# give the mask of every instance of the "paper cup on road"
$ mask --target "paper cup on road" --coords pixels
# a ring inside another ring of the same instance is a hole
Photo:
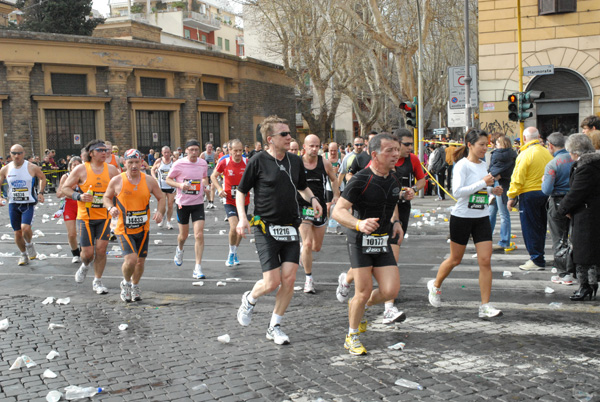
[[[549,287],[546,287],[545,289],[545,293],[550,294],[554,293],[555,292],[553,288]]]
[[[57,376],[57,374],[48,369],[46,369],[43,373],[42,377],[45,378],[56,378]]]
[[[504,271],[503,273],[503,277],[512,277],[512,275],[511,271]]]
[[[126,324],[122,324],[118,326],[119,330],[123,331],[127,329],[128,327],[128,325]]]
[[[229,343],[230,341],[230,336],[227,334],[225,334],[218,337],[218,341],[222,343]]]
[[[158,240],[154,240],[154,244],[159,245],[157,244],[162,244],[163,242],[162,240],[156,239]]]

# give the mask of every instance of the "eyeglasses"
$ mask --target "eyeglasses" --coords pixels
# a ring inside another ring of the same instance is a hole
[[[11,151],[11,153],[10,151],[11,155],[20,155],[24,153],[25,152],[15,152]]]
[[[401,144],[407,147],[414,146],[414,143],[412,142],[401,142]]]
[[[281,137],[285,137],[292,134],[290,133],[292,132],[286,131],[288,132],[281,132],[274,135],[280,135]]]
[[[355,143],[354,146],[361,147],[365,145],[363,144],[361,144]]]

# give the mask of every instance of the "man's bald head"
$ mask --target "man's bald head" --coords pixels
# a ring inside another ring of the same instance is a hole
[[[14,144],[10,149],[11,152],[24,152],[24,147],[19,144]]]
[[[303,148],[304,149],[306,154],[310,156],[317,156],[320,148],[320,141],[319,137],[313,134],[310,134],[306,136],[304,141]]]
[[[524,130],[523,134],[525,142],[527,142],[538,139],[540,138],[539,132],[536,127],[529,127]]]

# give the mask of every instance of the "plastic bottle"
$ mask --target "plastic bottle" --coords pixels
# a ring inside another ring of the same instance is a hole
[[[94,387],[85,387],[85,388],[77,386],[70,386],[64,389],[66,390],[65,399],[68,400],[74,400],[92,397],[98,393],[102,393],[103,389],[99,387],[98,388]]]
[[[419,384],[415,382],[409,380],[403,379],[399,379],[395,381],[395,385],[396,385],[408,388],[420,390],[423,390],[423,387]]]
[[[6,205],[7,202],[6,199],[2,199],[1,202],[1,203],[3,206]]]
[[[93,196],[93,193],[92,186],[90,185],[86,193]],[[86,208],[91,208],[92,204],[92,202],[86,202],[85,205]]]

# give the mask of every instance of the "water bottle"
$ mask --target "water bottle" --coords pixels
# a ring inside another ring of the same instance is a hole
[[[415,382],[409,380],[403,379],[399,379],[395,381],[395,385],[396,385],[408,388],[420,390],[423,390],[423,387],[419,384]]]
[[[330,218],[328,222],[328,224],[326,232],[329,233],[336,233],[336,231],[338,224],[333,218]]]
[[[92,186],[90,185],[88,190],[87,190],[86,194],[88,194],[93,196],[93,193]],[[91,208],[92,204],[92,202],[86,202],[85,204],[85,208]]]
[[[98,388],[94,387],[84,387],[86,388],[75,386],[70,386],[64,389],[66,390],[65,398],[68,400],[74,400],[92,397],[98,393],[101,393],[103,389],[99,387]]]

